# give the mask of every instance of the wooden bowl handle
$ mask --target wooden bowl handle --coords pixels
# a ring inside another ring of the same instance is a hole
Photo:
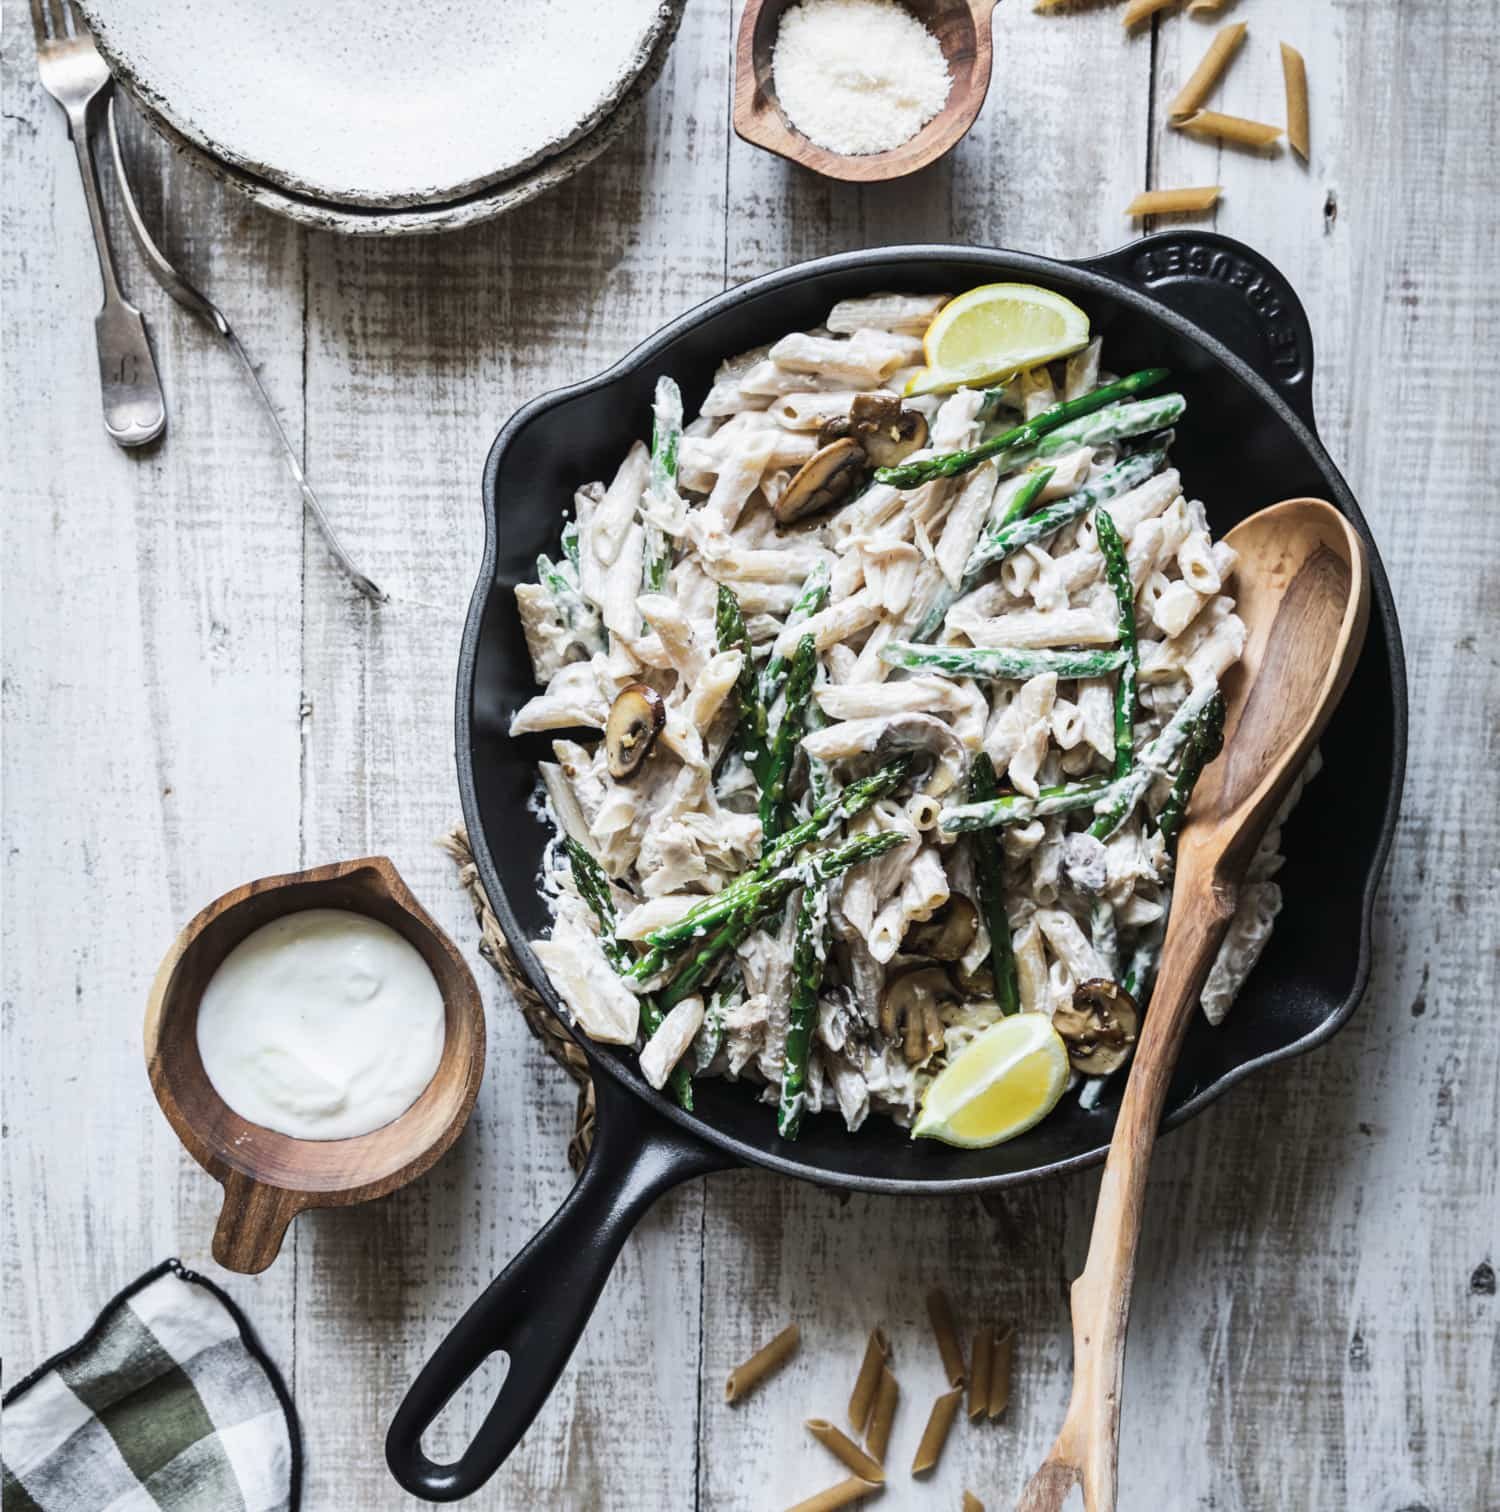
[[[256,1274],[264,1270],[277,1258],[288,1223],[307,1205],[304,1195],[263,1184],[241,1172],[231,1172],[223,1182],[224,1198],[212,1243],[212,1256],[223,1268],[245,1274]]]

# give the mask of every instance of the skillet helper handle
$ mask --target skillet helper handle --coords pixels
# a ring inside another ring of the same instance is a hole
[[[1017,1503],[1017,1512],[1060,1512],[1074,1484],[1082,1484],[1085,1512],[1115,1512],[1125,1343],[1150,1162],[1180,1049],[1205,980],[1234,913],[1234,894],[1212,885],[1212,868],[1191,869],[1185,857],[1176,892],[1186,905],[1174,910],[1162,954],[1163,972],[1155,987],[1125,1089],[1099,1193],[1086,1263],[1070,1292],[1074,1350],[1074,1380],[1067,1416],[1054,1446]]]
[[[579,1179],[561,1207],[470,1308],[422,1369],[395,1415],[387,1435],[386,1456],[390,1472],[408,1493],[434,1501],[452,1501],[473,1494],[496,1472],[525,1433],[564,1370],[625,1241],[646,1209],[662,1194],[687,1179],[728,1167],[732,1160],[660,1116],[601,1070],[595,1073],[596,1120],[593,1146]],[[421,1438],[454,1395],[493,1352],[503,1351],[510,1361],[498,1395],[471,1443],[454,1463],[438,1464],[422,1450]]]
[[[1083,265],[1136,289],[1196,324],[1231,350],[1276,390],[1308,428],[1316,433],[1312,396],[1313,346],[1311,329],[1303,305],[1284,276],[1263,255],[1243,243],[1215,232],[1187,229],[1150,235]]]

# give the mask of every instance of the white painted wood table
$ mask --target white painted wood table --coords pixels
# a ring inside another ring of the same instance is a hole
[[[1110,6],[1046,18],[1011,0],[997,12],[995,86],[973,135],[944,163],[909,182],[860,191],[812,179],[730,137],[730,0],[693,0],[667,71],[625,143],[558,193],[461,237],[380,244],[309,234],[245,206],[136,131],[149,214],[171,252],[231,313],[355,554],[396,597],[378,612],[352,595],[325,559],[232,362],[124,257],[129,286],[151,322],[172,416],[164,448],[123,456],[101,431],[91,325],[98,287],[72,155],[13,6],[4,47],[5,1355],[13,1377],[82,1330],[105,1296],[167,1253],[205,1270],[219,1190],[182,1152],[151,1099],[141,1060],[141,1008],[156,963],[178,926],[212,896],[251,876],[377,851],[387,854],[471,954],[476,931],[436,838],[458,814],[451,743],[454,655],[481,543],[479,465],[499,422],[528,396],[600,370],[666,319],[732,282],[832,249],[916,240],[993,243],[1076,257],[1125,241],[1124,202],[1144,184],[1224,183],[1216,227],[1263,248],[1304,297],[1315,330],[1320,428],[1364,505],[1393,578],[1411,673],[1413,743],[1405,808],[1378,913],[1375,972],[1363,1009],[1330,1047],[1227,1096],[1158,1152],[1129,1358],[1122,1467],[1124,1508],[1476,1512],[1499,1505],[1500,1318],[1495,1136],[1500,1122],[1500,767],[1495,739],[1500,698],[1500,298],[1500,135],[1492,7],[1483,0],[1238,0],[1251,36],[1222,93],[1224,109],[1277,117],[1283,37],[1308,54],[1313,96],[1313,164],[1217,149],[1163,131],[1164,106],[1212,31],[1177,15],[1127,41]],[[837,1477],[800,1419],[840,1413],[864,1330],[882,1320],[894,1337],[904,1392],[893,1463],[907,1463],[939,1374],[920,1300],[933,1282],[1022,1325],[1014,1404],[1004,1424],[957,1432],[933,1483],[894,1482],[889,1506],[957,1508],[962,1486],[1006,1508],[1062,1418],[1070,1370],[1065,1286],[1082,1261],[1098,1173],[997,1198],[920,1205],[854,1198],[747,1172],[689,1186],[662,1203],[628,1246],[572,1366],[520,1449],[474,1504],[488,1507],[777,1509]],[[273,1270],[228,1282],[294,1385],[308,1445],[308,1509],[410,1506],[383,1469],[382,1432],[405,1386],[447,1327],[565,1195],[573,1096],[480,964],[490,1014],[490,1068],[470,1130],[432,1175],[386,1203],[300,1218]],[[774,1386],[734,1411],[721,1403],[726,1370],[790,1316],[803,1322],[805,1351]]]

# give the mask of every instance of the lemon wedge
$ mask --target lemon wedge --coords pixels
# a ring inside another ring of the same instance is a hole
[[[930,1137],[960,1147],[977,1148],[997,1144],[1027,1131],[1054,1109],[1070,1077],[1067,1049],[1046,1014],[1021,1013],[1003,1019],[981,1032],[934,1080],[928,1088],[912,1131],[913,1137]]]
[[[928,328],[924,340],[926,364],[906,385],[907,395],[942,391],[994,382],[1047,361],[1076,352],[1088,343],[1091,325],[1085,312],[1065,297],[1041,287],[1017,283],[997,283],[977,287],[955,297],[941,309]]]

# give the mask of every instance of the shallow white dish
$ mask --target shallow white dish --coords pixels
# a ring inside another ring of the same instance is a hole
[[[427,6],[404,0],[183,0],[86,0],[82,7],[116,76],[148,114],[198,151],[292,195],[338,206],[396,209],[457,201],[523,173],[590,135],[618,107],[680,15],[683,0],[508,0]]]
[[[417,207],[377,208],[343,205],[292,194],[201,150],[150,109],[141,111],[146,122],[178,154],[254,204],[315,229],[345,234],[385,237],[431,234],[459,230],[491,220],[536,198],[575,175],[616,142],[635,120],[645,95],[662,72],[687,0],[672,0],[672,17],[647,63],[618,104],[594,130],[551,157],[498,184],[459,199]]]

